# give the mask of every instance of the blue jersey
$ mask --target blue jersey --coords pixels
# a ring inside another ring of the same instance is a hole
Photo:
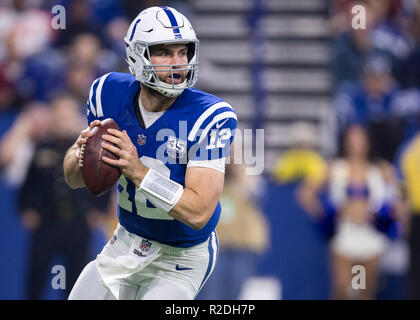
[[[105,75],[94,81],[90,89],[87,108],[87,115],[89,123],[97,119],[102,120],[108,118],[114,119],[122,130],[126,130],[137,150],[139,158],[144,165],[155,170],[185,187],[185,176],[187,167],[200,161],[215,159],[220,159],[229,155],[230,146],[233,140],[237,124],[236,113],[229,104],[217,97],[203,92],[194,88],[185,89],[166,112],[146,129],[142,123],[139,109],[136,102],[140,91],[140,83],[131,74],[117,73],[113,72]],[[118,215],[120,224],[130,232],[146,238],[177,247],[189,247],[202,242],[206,240],[217,225],[221,210],[219,202],[205,228],[196,230],[173,218],[161,209],[157,208],[141,193],[137,191],[132,181],[121,175],[118,184]]]

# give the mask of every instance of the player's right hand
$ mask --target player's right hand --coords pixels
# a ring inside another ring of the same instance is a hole
[[[76,139],[76,144],[77,148],[75,154],[77,161],[79,158],[80,152],[84,144],[87,143],[88,138],[92,136],[92,130],[95,126],[99,126],[101,123],[101,121],[99,120],[95,120],[90,123],[90,124],[86,129],[82,130],[77,140]]]

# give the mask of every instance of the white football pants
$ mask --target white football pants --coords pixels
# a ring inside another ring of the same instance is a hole
[[[148,240],[128,232],[124,227],[118,225],[113,237],[105,246],[100,254],[83,269],[69,296],[69,300],[112,300],[116,299],[123,300],[131,299],[158,300],[193,300],[214,269],[218,253],[218,244],[216,232],[212,233],[207,241],[189,248],[178,248],[162,244],[156,241]]]

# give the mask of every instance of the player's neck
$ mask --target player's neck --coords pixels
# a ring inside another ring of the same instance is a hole
[[[141,87],[140,101],[145,110],[151,112],[160,112],[169,109],[176,99],[177,98],[168,98],[160,94],[154,90],[144,86]]]

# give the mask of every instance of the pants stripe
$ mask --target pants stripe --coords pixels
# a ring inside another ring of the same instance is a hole
[[[209,253],[209,262],[208,267],[207,269],[199,290],[201,290],[201,289],[207,280],[213,270],[215,266],[216,258],[217,260],[218,248],[217,237],[215,233],[216,232],[212,232],[210,236],[208,247]]]

